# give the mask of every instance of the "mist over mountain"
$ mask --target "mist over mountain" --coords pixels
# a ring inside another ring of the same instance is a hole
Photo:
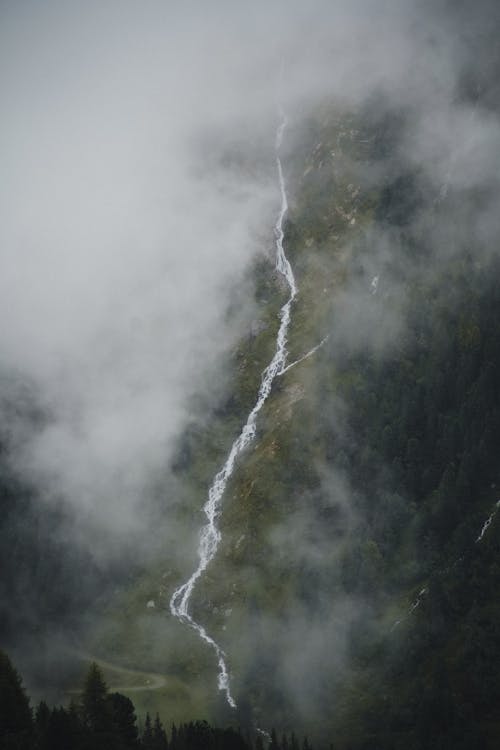
[[[496,521],[500,432],[498,311],[500,169],[499,9],[494,2],[370,2],[166,3],[19,3],[0,10],[0,62],[3,118],[0,243],[0,486],[2,491],[0,625],[3,646],[12,654],[36,695],[66,700],[87,658],[101,659],[112,683],[162,674],[168,685],[130,693],[139,708],[182,722],[198,718],[309,735],[321,747],[495,747],[498,740],[497,616],[498,532]],[[185,619],[171,614],[171,596],[196,570],[207,492],[258,399],[261,376],[276,351],[288,282],[274,262],[281,197],[277,155],[288,204],[283,216],[284,248],[299,289],[290,306],[286,366],[277,372],[257,418],[255,439],[238,456],[215,517],[221,540],[189,599],[189,612],[225,653],[235,711],[217,689],[217,659]],[[278,152],[274,142],[281,122],[285,130]]]

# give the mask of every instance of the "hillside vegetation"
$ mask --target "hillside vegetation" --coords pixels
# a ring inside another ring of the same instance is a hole
[[[500,374],[498,261],[494,253],[444,230],[455,213],[483,196],[435,189],[402,155],[403,118],[398,112],[370,110],[340,116],[326,106],[313,120],[290,127],[285,160],[290,199],[286,244],[300,290],[293,312],[289,343],[291,363],[327,337],[323,347],[280,377],[260,417],[257,440],[242,459],[226,493],[220,526],[223,538],[218,554],[195,592],[193,611],[228,653],[239,710],[238,721],[299,730],[322,741],[335,737],[335,748],[387,747],[448,747],[495,747],[499,739],[498,704],[500,685],[495,665],[500,655],[499,613],[495,595],[499,581],[499,526],[496,522],[500,409],[497,385]],[[112,605],[96,648],[124,662],[176,677],[175,696],[159,691],[144,698],[146,707],[212,718],[231,715],[215,697],[214,655],[167,613],[169,595],[187,571],[177,570],[168,556]],[[254,329],[231,355],[232,389],[200,429],[194,423],[183,439],[175,471],[186,492],[179,515],[195,534],[208,485],[255,399],[260,372],[271,358],[284,292],[267,255],[254,266],[255,295],[262,311]],[[491,514],[491,523],[479,540],[483,524]],[[148,599],[156,600],[155,609],[145,610]]]

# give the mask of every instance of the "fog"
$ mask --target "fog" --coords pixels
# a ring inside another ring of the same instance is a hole
[[[0,352],[3,371],[30,382],[49,419],[40,431],[16,430],[15,459],[21,471],[80,510],[97,514],[99,523],[120,532],[136,523],[135,507],[150,474],[165,467],[185,419],[189,395],[207,386],[207,375],[248,324],[252,314],[250,290],[238,286],[252,257],[269,244],[271,218],[277,204],[271,153],[279,94],[296,119],[316,100],[327,97],[353,107],[378,90],[416,111],[410,158],[432,166],[432,182],[468,185],[497,177],[489,153],[499,145],[496,119],[451,106],[459,71],[457,46],[447,27],[428,29],[429,19],[415,3],[386,3],[376,9],[365,3],[260,5],[177,3],[120,4],[26,3],[2,7],[1,62],[3,90],[1,312]],[[225,316],[232,294],[239,294],[240,320]],[[223,156],[238,153],[239,165]]]
[[[98,521],[119,532],[137,521],[134,511],[149,474],[167,465],[173,443],[185,421],[188,395],[205,386],[207,374],[248,323],[251,295],[238,285],[252,255],[260,251],[276,196],[266,174],[253,174],[250,167],[241,175],[219,164],[227,146],[221,143],[221,130],[246,153],[251,136],[244,119],[256,118],[259,94],[249,101],[233,66],[240,59],[234,42],[223,51],[225,37],[211,16],[154,3],[144,12],[132,4],[109,6],[52,3],[5,9],[2,30],[3,123],[2,160],[1,360],[3,372],[29,381],[48,418],[42,431],[16,430],[15,460],[21,471],[77,508],[98,514]],[[238,297],[239,316],[227,321],[226,311],[232,295]],[[269,96],[263,113],[272,127]]]
[[[475,239],[479,263],[494,254],[498,225],[500,127],[488,69],[491,44],[488,20],[497,13],[494,3],[483,2],[476,13],[465,3],[402,1],[229,3],[175,2],[55,2],[0,5],[0,85],[2,92],[2,137],[0,147],[0,368],[3,451],[12,474],[36,489],[36,501],[43,509],[62,504],[71,525],[64,528],[65,542],[77,541],[95,561],[128,554],[131,537],[138,556],[152,544],[148,500],[161,487],[162,530],[173,544],[178,530],[171,510],[182,495],[170,470],[184,430],[192,420],[203,420],[231,391],[228,363],[231,352],[259,316],[250,269],[255,257],[273,255],[273,224],[280,201],[273,150],[280,105],[284,107],[297,142],[310,115],[326,104],[344,112],[371,111],[374,118],[388,110],[402,119],[395,153],[364,168],[358,179],[364,190],[414,170],[419,201],[403,231],[428,237],[429,254],[425,259],[402,253],[402,228],[380,224],[367,229],[358,268],[334,300],[331,331],[320,331],[311,348],[328,332],[327,356],[368,350],[384,357],[405,334],[407,285],[433,276],[445,261]],[[314,669],[332,638],[338,643],[327,677],[347,662],[350,621],[363,618],[365,603],[340,594],[331,608],[322,600],[313,614],[296,601],[282,623],[263,617],[261,626],[271,645],[280,637],[278,678],[289,685],[299,711],[310,712]],[[324,556],[335,562],[342,546],[332,548],[312,512],[299,510],[273,529],[268,543],[279,559],[319,568]],[[348,476],[323,466],[318,468],[323,493],[344,515],[346,526],[356,522]],[[172,553],[190,570],[195,542],[178,539]],[[343,430],[342,404],[332,404],[330,417],[338,434]],[[293,147],[285,142],[283,162],[286,178]],[[489,197],[476,207],[473,192],[484,191]],[[369,293],[372,277],[380,276],[376,295]]]

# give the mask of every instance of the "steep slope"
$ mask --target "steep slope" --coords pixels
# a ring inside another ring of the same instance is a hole
[[[299,287],[290,330],[291,362],[324,341],[323,345],[280,377],[260,415],[256,442],[241,459],[226,489],[220,523],[222,543],[193,598],[193,613],[227,652],[240,721],[297,730],[340,747],[428,747],[431,739],[444,747],[493,747],[499,738],[496,709],[500,688],[494,666],[500,650],[497,604],[499,527],[495,517],[478,539],[497,502],[500,412],[496,387],[499,364],[497,262],[492,246],[480,247],[471,235],[457,238],[452,221],[463,212],[476,212],[485,200],[480,191],[437,188],[404,155],[405,120],[401,113],[371,105],[365,110],[341,117],[327,107],[292,133],[285,171],[292,192],[286,242]],[[168,598],[183,575],[167,558],[122,599],[100,637],[100,648],[128,663],[180,676],[186,696],[183,706],[159,694],[147,704],[166,712],[228,717],[215,696],[214,658],[165,614]],[[205,491],[257,390],[260,372],[270,358],[283,296],[269,260],[262,258],[254,268],[256,296],[263,314],[232,357],[233,392],[204,426],[187,432],[175,471],[187,489],[178,514],[195,535]]]

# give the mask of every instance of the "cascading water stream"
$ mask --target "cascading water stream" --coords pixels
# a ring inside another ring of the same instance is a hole
[[[496,502],[496,503],[493,511],[483,524],[481,531],[479,535],[476,539],[476,543],[481,542],[486,532],[490,526],[494,519],[497,513],[500,508],[500,500]]]
[[[220,506],[228,482],[233,473],[237,457],[252,441],[256,433],[256,423],[257,417],[269,395],[275,378],[285,369],[287,358],[287,337],[291,316],[291,306],[297,294],[297,288],[293,272],[283,247],[284,237],[283,223],[288,209],[288,205],[285,184],[279,152],[287,122],[285,115],[281,111],[281,120],[276,133],[276,161],[281,199],[281,206],[275,225],[276,249],[276,269],[285,279],[289,288],[289,297],[279,312],[280,324],[276,339],[276,347],[274,356],[262,374],[257,400],[240,433],[232,445],[222,469],[216,474],[208,493],[208,499],[203,508],[208,522],[201,528],[198,552],[198,566],[189,579],[173,592],[170,602],[170,610],[172,615],[195,630],[201,638],[215,651],[218,662],[218,689],[225,693],[227,701],[232,708],[236,708],[236,703],[231,693],[230,682],[225,653],[216,641],[210,636],[202,625],[195,621],[189,612],[189,604],[195,585],[216,554],[222,536],[217,523],[221,511]]]
[[[392,632],[410,615],[420,606],[423,597],[429,593],[429,589],[425,586],[420,592],[408,611],[408,614],[404,617],[395,621],[392,626],[390,632]],[[485,534],[492,523],[496,515],[500,509],[500,500],[498,500],[495,505],[493,511],[485,521],[479,535],[475,540],[476,544],[481,542]]]

